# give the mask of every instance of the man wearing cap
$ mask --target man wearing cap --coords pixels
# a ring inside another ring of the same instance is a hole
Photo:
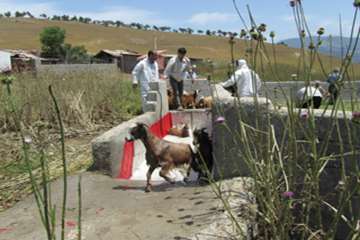
[[[178,51],[177,56],[174,57],[170,59],[168,63],[164,72],[165,76],[169,78],[170,84],[174,94],[176,103],[175,103],[179,110],[183,109],[182,108],[182,104],[181,100],[183,95],[183,83],[187,76],[191,76],[191,78],[193,77],[192,72],[192,68],[190,60],[186,57],[187,50],[184,48],[179,48]]]
[[[145,108],[146,106],[148,93],[150,89],[149,84],[150,82],[154,82],[159,81],[159,70],[158,65],[156,61],[158,56],[156,52],[151,50],[148,53],[147,58],[144,59],[137,64],[133,70],[132,74],[133,76],[133,87],[135,90],[140,83],[141,100],[142,102],[142,108],[143,112],[145,112]]]
[[[330,73],[328,78],[327,81],[328,85],[329,83],[328,91],[330,95],[330,100],[329,104],[335,104],[337,100],[338,96],[338,88],[337,83],[340,79],[341,77],[340,73],[340,69],[339,68],[335,68],[332,73]]]
[[[261,81],[258,75],[248,67],[246,60],[242,59],[237,61],[237,69],[234,75],[231,76],[230,79],[225,82],[221,84],[225,89],[230,87],[232,86],[236,86],[237,90],[237,97],[252,97],[257,96],[261,86]]]

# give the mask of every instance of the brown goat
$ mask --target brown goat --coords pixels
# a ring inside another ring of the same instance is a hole
[[[188,109],[194,109],[196,106],[196,100],[199,93],[199,90],[195,90],[193,94],[187,93],[185,92],[182,97],[181,100],[183,108]]]
[[[197,104],[196,103],[196,108],[201,109],[208,108],[212,108],[213,104],[213,100],[212,97],[208,96],[210,97],[205,97],[201,98]]]
[[[169,130],[169,135],[178,136],[176,137],[184,138],[189,137],[189,128],[187,124],[185,124],[182,128],[174,127]]]
[[[168,99],[169,109],[172,110],[176,109],[175,97],[173,91],[170,89],[168,89],[167,92]]]
[[[130,133],[132,140],[140,139],[143,143],[146,149],[146,160],[149,167],[147,174],[147,184],[145,189],[146,193],[151,191],[151,176],[153,172],[156,168],[161,167],[160,176],[168,182],[173,184],[176,182],[168,176],[168,173],[174,168],[183,165],[188,164],[187,175],[184,179],[186,183],[189,179],[192,162],[195,156],[192,150],[190,145],[181,143],[174,143],[163,140],[157,137],[150,132],[148,127],[144,124],[138,123],[135,127],[131,128]]]

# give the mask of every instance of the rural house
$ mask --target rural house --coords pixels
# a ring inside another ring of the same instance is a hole
[[[41,64],[47,60],[42,58],[38,56],[37,56],[35,51],[15,50],[3,49],[5,50],[0,50],[0,56],[1,68],[5,68],[5,65],[7,65],[7,68],[13,72],[35,71],[37,65]]]
[[[104,49],[97,53],[94,57],[95,62],[100,63],[114,63],[125,73],[131,73],[138,61],[138,57],[142,55],[134,51],[126,50],[110,50]]]

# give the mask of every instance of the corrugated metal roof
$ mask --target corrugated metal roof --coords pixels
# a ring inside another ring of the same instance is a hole
[[[112,56],[117,57],[121,57],[123,55],[139,55],[138,52],[133,51],[129,50],[114,50],[104,49],[99,52],[104,52]]]
[[[29,51],[23,50],[4,49],[1,50],[1,51],[9,53],[12,57],[16,57],[28,59],[37,59],[41,60],[42,58],[34,54]]]

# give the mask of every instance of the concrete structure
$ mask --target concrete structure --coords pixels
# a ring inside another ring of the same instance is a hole
[[[291,81],[287,82],[264,82],[261,91],[260,96],[271,98],[274,102],[279,101],[284,101],[286,95],[289,99],[291,97],[293,100],[298,90],[304,87],[304,82],[300,81]],[[345,82],[341,95],[344,100],[351,100],[351,98],[356,99],[360,99],[360,81],[353,81],[351,82]],[[322,81],[321,85],[326,91],[328,87],[326,82]]]
[[[269,127],[273,126],[277,142],[284,148],[282,155],[288,156],[290,147],[288,142],[289,138],[287,131],[290,119],[288,109],[275,110],[270,102],[264,98],[257,99],[258,103],[254,103],[254,98],[245,98],[238,100],[234,98],[227,92],[217,85],[215,88],[218,100],[213,110],[213,122],[220,116],[225,118],[226,124],[217,124],[213,126],[214,153],[216,165],[215,177],[218,179],[238,177],[252,176],[249,166],[253,166],[254,161],[262,162],[262,155],[261,140],[266,144],[266,139],[258,137],[269,131]],[[352,180],[352,189],[358,184],[355,177],[360,166],[359,152],[360,148],[360,125],[351,121],[352,116],[351,112],[332,115],[330,111],[314,110],[314,130],[307,119],[308,114],[295,109],[292,117],[296,119],[295,134],[297,141],[297,153],[298,157],[285,160],[285,169],[292,165],[294,175],[297,182],[297,189],[293,189],[297,195],[302,194],[304,183],[305,174],[304,170],[312,160],[311,155],[312,150],[307,136],[314,134],[317,142],[316,147],[321,157],[332,156],[332,160],[324,163],[324,169],[320,177],[320,193],[324,200],[337,208],[340,194],[338,189],[343,169],[348,178]],[[360,193],[355,193],[350,199],[352,211],[346,205],[345,216],[350,219],[354,216],[360,216]],[[337,239],[345,239],[350,230],[344,222],[340,222],[337,232]],[[327,207],[321,208],[325,228],[330,226],[333,214]],[[323,152],[325,141],[330,138],[327,148],[327,152]],[[335,128],[340,129],[340,137]],[[254,131],[261,131],[261,133],[255,135]],[[248,138],[244,141],[245,131]]]
[[[62,75],[69,73],[81,73],[88,72],[86,73],[93,72],[114,72],[119,71],[116,64],[52,64],[50,65],[37,65],[36,69],[37,73],[44,74],[48,73]]]

